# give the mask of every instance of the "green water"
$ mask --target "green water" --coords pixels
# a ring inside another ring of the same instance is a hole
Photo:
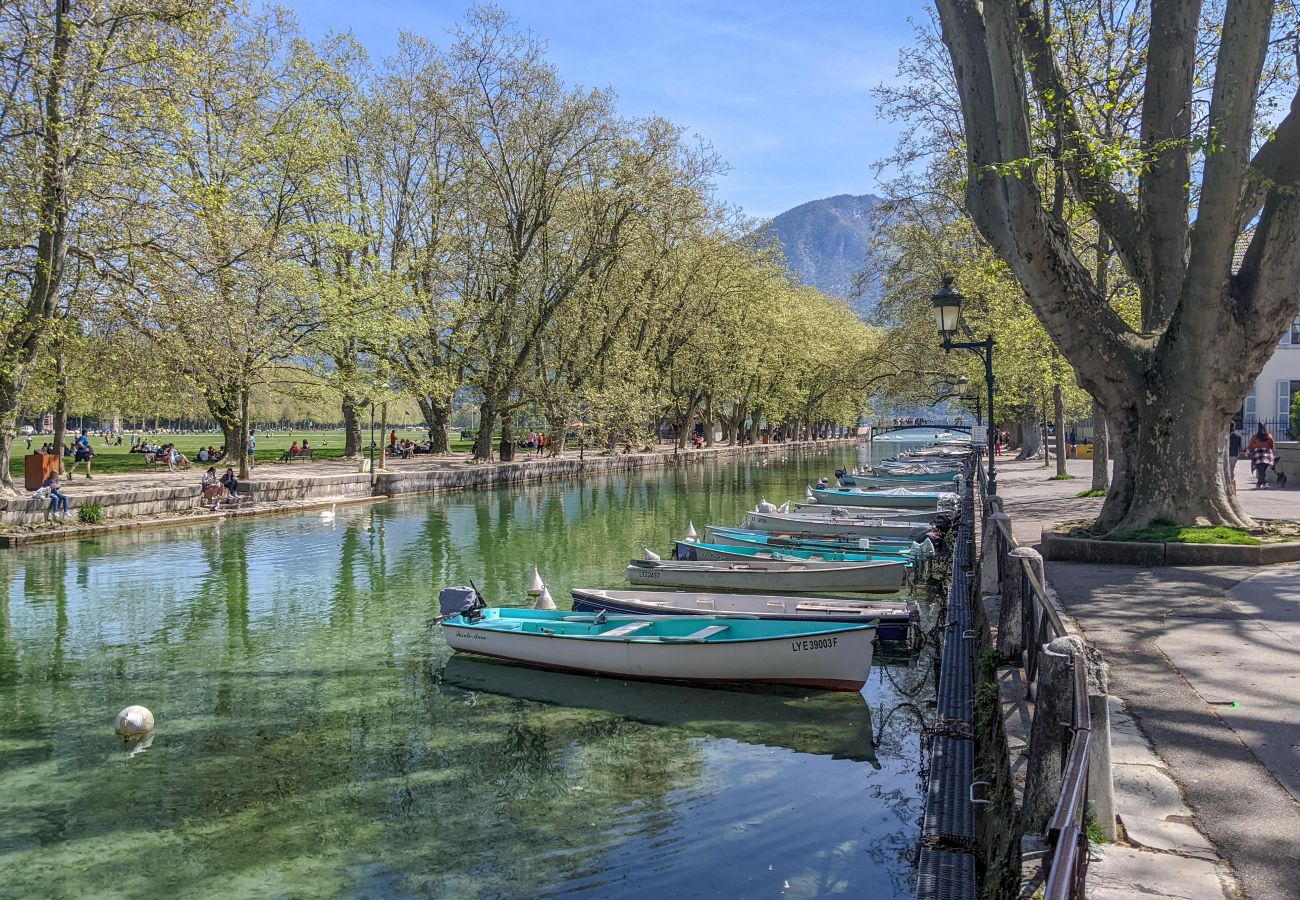
[[[570,586],[618,586],[625,560],[646,545],[664,551],[689,521],[735,523],[760,494],[775,502],[800,495],[805,483],[855,461],[850,450],[778,460],[722,462],[636,475],[340,508],[333,524],[311,513],[41,546],[0,555],[0,859],[7,896],[542,897],[908,897],[921,807],[918,734],[923,713],[908,695],[927,679],[927,663],[875,668],[863,694],[726,692],[542,673],[450,654],[439,634],[426,628],[440,586],[474,579],[490,602],[519,605],[534,561],[563,606]],[[116,712],[137,702],[153,709],[159,725],[151,747],[130,755],[111,732]]]

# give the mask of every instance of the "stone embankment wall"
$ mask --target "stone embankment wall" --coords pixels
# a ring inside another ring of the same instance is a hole
[[[495,487],[608,474],[752,454],[781,454],[794,450],[825,449],[853,444],[854,438],[833,440],[683,450],[676,454],[663,452],[609,456],[594,454],[579,460],[574,458],[522,460],[518,462],[434,468],[401,465],[379,470],[373,488],[371,475],[340,464],[341,474],[301,476],[286,467],[272,469],[276,474],[259,476],[245,483],[242,489],[254,506],[267,505],[269,512],[293,509],[295,504],[304,505],[457,490]],[[179,487],[155,487],[138,490],[122,490],[119,482],[101,493],[70,495],[70,517],[75,518],[77,505],[97,502],[106,519],[191,513],[199,507],[198,483]],[[0,525],[29,525],[47,520],[49,501],[18,498],[0,501]]]

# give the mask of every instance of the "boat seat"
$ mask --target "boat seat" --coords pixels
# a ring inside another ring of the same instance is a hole
[[[604,638],[620,637],[625,637],[645,628],[649,627],[652,623],[648,621],[642,621],[640,622],[633,622],[618,626],[608,631],[602,632],[598,636]]]
[[[711,637],[722,632],[729,630],[729,626],[725,625],[713,625],[708,626],[688,635],[680,636],[665,636],[661,639],[665,641],[690,642],[705,642]]]

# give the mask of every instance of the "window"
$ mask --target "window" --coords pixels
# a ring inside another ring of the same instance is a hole
[[[1257,419],[1256,395],[1253,390],[1244,400],[1242,411],[1242,418],[1244,423],[1254,423]]]
[[[1279,346],[1295,346],[1300,347],[1300,316],[1296,316],[1293,320],[1288,331],[1282,337],[1279,342]]]
[[[1277,421],[1281,423],[1289,420],[1293,382],[1286,380],[1280,380],[1277,385],[1278,389],[1277,398]]]

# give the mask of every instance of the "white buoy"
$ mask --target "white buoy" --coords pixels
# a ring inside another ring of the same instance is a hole
[[[684,538],[685,541],[692,542],[697,541],[699,536],[692,522],[688,522],[688,527],[685,533]]]
[[[557,608],[555,603],[549,592],[549,589],[543,586],[541,594],[535,603],[534,608],[540,610],[554,610]]]
[[[648,561],[661,561],[661,556],[648,548],[643,548],[644,552],[644,559]]]
[[[778,508],[778,512],[782,514],[787,514],[791,512],[791,505],[789,500],[787,500]]]
[[[534,564],[533,573],[527,591],[528,596],[535,598],[541,596],[545,588],[545,586],[540,576],[537,566]]]
[[[806,486],[806,501],[812,503],[816,503],[817,499],[813,492],[811,486]]]
[[[151,711],[145,707],[136,705],[123,709],[118,715],[115,722],[115,730],[117,734],[125,738],[135,737],[154,730],[155,720]]]

